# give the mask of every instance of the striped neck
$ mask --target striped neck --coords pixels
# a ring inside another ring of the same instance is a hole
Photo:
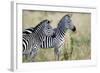
[[[42,26],[38,26],[40,27],[36,29],[38,30],[35,31],[35,37],[39,40],[41,41],[39,42],[43,41],[44,37],[44,32],[43,31],[44,27]],[[37,36],[38,36],[38,37],[37,38]]]
[[[62,37],[64,37],[67,30],[66,28],[57,28],[58,33],[57,34]]]

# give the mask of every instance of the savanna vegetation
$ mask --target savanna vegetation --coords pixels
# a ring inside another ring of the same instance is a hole
[[[23,13],[23,30],[27,28],[34,27],[41,21],[45,19],[47,19],[51,21],[51,25],[54,29],[55,27],[56,29],[57,25],[62,17],[67,14],[72,14],[72,19],[73,23],[76,27],[77,31],[74,33],[69,30],[67,32],[65,38],[64,46],[62,47],[61,58],[62,62],[64,60],[82,60],[91,59],[91,14],[87,13],[77,13],[73,12],[75,13],[65,12],[58,12],[42,11],[38,11],[24,10]],[[40,49],[38,52],[37,56],[35,57],[35,61],[55,61],[54,50],[53,48],[48,48],[46,49]],[[28,62],[24,57],[23,58],[23,62]]]

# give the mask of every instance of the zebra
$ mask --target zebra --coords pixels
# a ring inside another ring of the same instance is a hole
[[[25,35],[33,33],[35,28],[33,27],[29,27],[31,28],[26,29],[23,31],[23,35]]]
[[[34,28],[34,32],[33,30],[32,34],[27,34],[26,36],[24,32],[23,36],[23,40],[22,38],[23,42],[23,56],[29,57],[30,59],[30,60],[35,57],[36,53],[37,55],[38,48],[39,50],[41,43],[42,45],[43,39],[44,41],[46,36],[50,36],[54,34],[52,33],[54,33],[52,27],[48,24],[50,24],[50,21],[48,20],[44,20],[42,21],[35,27]],[[28,32],[28,31],[27,30],[27,32]]]
[[[69,15],[68,14],[63,16],[62,18],[59,22],[57,27],[58,27],[53,29],[54,30],[54,34],[52,36],[46,36],[46,39],[42,43],[41,45],[40,48],[54,48],[54,54],[55,54],[55,58],[56,60],[60,60],[61,48],[63,45],[64,44],[64,37],[65,37],[65,34],[68,29],[72,30],[73,32],[76,31],[76,28],[75,25],[72,23],[72,20],[71,20],[71,15]],[[31,28],[33,31],[30,30],[30,33],[27,34],[31,34],[34,31],[34,28]],[[26,32],[28,32],[26,31]],[[30,28],[29,29],[30,29]]]

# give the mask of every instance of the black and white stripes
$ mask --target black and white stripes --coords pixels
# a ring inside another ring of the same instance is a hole
[[[33,27],[26,29],[23,31],[23,35],[27,35],[28,34],[33,33],[35,28]]]
[[[34,57],[35,56],[37,52],[40,47],[40,46],[43,41],[44,39],[45,41],[45,36],[48,36],[53,34],[53,30],[51,26],[49,25],[50,21],[48,20],[42,20],[44,21],[40,22],[41,23],[37,25],[34,29],[34,31],[33,31],[30,29],[26,29],[23,33],[23,55],[25,55],[29,57],[29,56],[32,57],[30,56]],[[28,34],[30,30],[31,30],[32,33],[30,34]],[[27,34],[27,35],[26,36],[26,34]]]
[[[40,48],[54,48],[54,52],[56,56],[56,59],[59,60],[60,51],[60,47],[63,45],[64,41],[65,34],[68,28],[69,29],[73,31],[77,30],[76,29],[72,22],[71,17],[72,16],[66,15],[63,17],[62,18],[59,22],[57,28],[53,29],[54,33],[54,34],[50,36],[46,36],[45,40],[43,40],[40,46]],[[29,33],[27,33],[27,31],[26,32],[26,34],[31,34],[34,32],[34,28],[30,28],[26,30],[28,30],[29,30]]]

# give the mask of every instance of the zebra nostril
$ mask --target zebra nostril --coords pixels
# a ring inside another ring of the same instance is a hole
[[[50,23],[50,21],[47,22]]]
[[[71,30],[74,32],[76,31],[76,27],[74,26],[75,27]]]

